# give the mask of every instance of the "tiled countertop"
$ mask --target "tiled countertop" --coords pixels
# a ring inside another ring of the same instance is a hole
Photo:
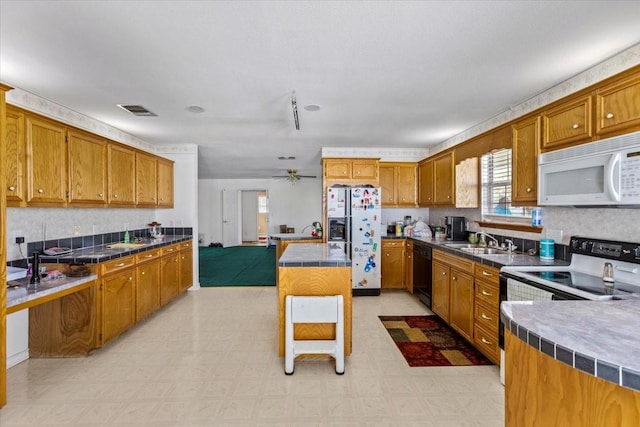
[[[281,267],[351,267],[351,259],[340,246],[328,243],[316,243],[302,244],[292,244],[287,247],[277,263]]]
[[[626,300],[612,301],[564,301],[542,302],[503,302],[501,306],[501,317],[505,326],[517,337],[537,350],[557,360],[583,372],[628,388],[640,391],[640,302],[640,298],[631,298]]]
[[[28,289],[29,278],[25,278],[9,282],[6,293],[7,297],[7,309],[42,298],[77,287],[97,279],[97,275],[91,275],[82,277],[65,277],[49,280],[43,279],[34,290]],[[10,286],[14,284],[18,286]]]
[[[283,233],[278,234],[273,234],[269,236],[273,240],[291,241],[296,240],[317,240],[322,241],[322,237],[314,237],[309,234]]]
[[[77,249],[68,254],[60,256],[55,256],[41,255],[40,260],[43,263],[59,263],[63,264],[74,263],[99,263],[160,247],[167,246],[176,243],[192,239],[192,235],[184,236],[166,236],[161,240],[144,240],[142,246],[130,248],[109,247],[115,244],[114,243],[85,248]]]

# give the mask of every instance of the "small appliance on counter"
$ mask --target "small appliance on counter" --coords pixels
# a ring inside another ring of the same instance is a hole
[[[466,221],[465,217],[451,216],[445,216],[446,240],[455,241],[462,241],[466,240]]]

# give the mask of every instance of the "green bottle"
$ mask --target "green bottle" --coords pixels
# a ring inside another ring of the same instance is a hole
[[[125,229],[124,238],[124,243],[130,243],[130,239],[128,229]]]

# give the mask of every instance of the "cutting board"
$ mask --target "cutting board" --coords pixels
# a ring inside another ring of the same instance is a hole
[[[107,245],[107,248],[122,248],[126,249],[137,248],[146,245],[143,243],[117,243],[113,244]]]

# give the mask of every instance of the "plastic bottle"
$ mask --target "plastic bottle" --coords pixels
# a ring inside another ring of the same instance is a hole
[[[128,230],[129,229],[125,229],[124,238],[124,243],[130,243],[130,238]]]

